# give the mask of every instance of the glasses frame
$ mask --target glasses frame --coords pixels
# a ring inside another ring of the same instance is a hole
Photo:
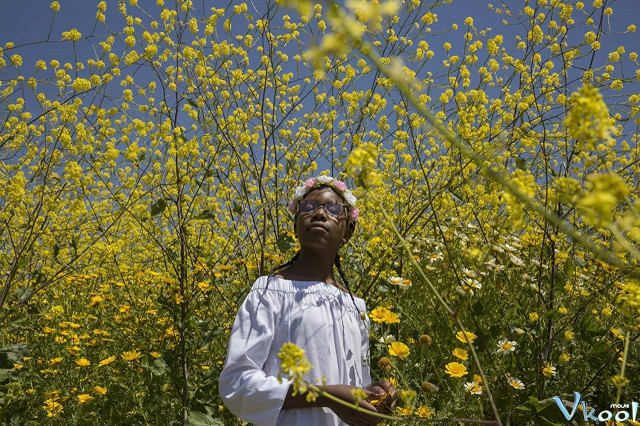
[[[323,203],[321,203],[315,200],[299,200],[296,206],[298,212],[302,214],[309,215],[314,214],[321,206],[325,212],[329,215],[335,218],[340,218],[349,208],[349,206],[343,203],[338,202],[334,201]],[[334,204],[343,206],[342,212],[338,216],[328,210],[326,206],[330,204]],[[303,212],[300,208],[300,204],[305,202],[308,203],[314,203],[316,206],[312,211],[308,212]]]

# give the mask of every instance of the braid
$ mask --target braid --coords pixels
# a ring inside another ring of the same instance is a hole
[[[285,263],[273,269],[269,274],[269,277],[273,275],[277,272],[291,265],[296,261],[300,254],[299,250],[293,257],[292,259]]]
[[[341,255],[337,254],[334,262],[343,281],[348,291],[355,308],[362,318],[362,311],[361,313],[356,303],[354,297],[350,289],[350,286],[346,277],[342,269],[340,260],[340,256]]]

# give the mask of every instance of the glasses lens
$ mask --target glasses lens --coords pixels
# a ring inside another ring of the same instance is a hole
[[[312,213],[317,209],[318,205],[319,204],[315,201],[303,200],[305,201],[301,201],[298,205],[298,208],[301,213],[308,214]]]
[[[326,211],[332,215],[337,217],[341,215],[343,211],[343,205],[339,203],[329,203],[324,206],[324,207]]]

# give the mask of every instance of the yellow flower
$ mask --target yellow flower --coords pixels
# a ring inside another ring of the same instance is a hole
[[[288,342],[288,343],[283,344],[278,354],[278,357],[281,361],[280,372],[294,378],[293,379],[294,390],[293,395],[295,395],[299,392],[304,393],[307,389],[306,385],[303,381],[303,375],[307,373],[311,368],[311,365],[304,354],[304,350],[293,343]],[[278,380],[282,380],[280,373],[278,376]]]
[[[538,313],[534,312],[533,312],[529,314],[529,320],[532,322],[538,321],[539,317]]]
[[[131,362],[140,358],[141,357],[141,353],[136,350],[132,350],[134,351],[126,351],[121,354],[122,358],[127,361]]]
[[[43,407],[47,412],[47,416],[50,417],[56,417],[62,412],[63,408],[61,404],[51,399],[45,401],[45,403]]]
[[[556,368],[550,364],[548,363],[543,367],[542,372],[545,377],[550,377],[556,374]]]
[[[62,39],[65,40],[71,40],[75,41],[79,40],[82,36],[82,34],[76,29],[74,28],[69,31],[62,32]]]
[[[466,368],[467,367],[462,364],[457,362],[449,362],[445,367],[445,372],[452,377],[462,377],[469,373],[468,372]]]
[[[104,366],[109,364],[113,362],[116,358],[115,356],[111,356],[99,362],[98,367]]]
[[[201,291],[205,292],[210,290],[214,288],[211,284],[210,281],[204,280],[206,281],[202,281],[197,284]]]
[[[427,418],[433,415],[433,412],[429,407],[425,406],[420,406],[416,412],[417,413],[414,413],[420,417]]]
[[[366,188],[371,187],[380,186],[383,182],[381,175],[375,170],[378,159],[378,147],[370,142],[362,143],[362,144],[352,151],[347,160],[345,167],[348,175],[354,178],[358,186],[362,186]]]
[[[160,358],[162,355],[160,353],[153,351],[151,353],[150,351],[150,355],[155,359]]]
[[[15,370],[21,370],[24,366],[25,365],[21,364],[14,363],[13,366]]]
[[[569,354],[565,353],[562,353],[559,357],[559,362],[563,363],[567,363],[571,358]]]
[[[467,338],[469,343],[473,343],[473,341],[478,337],[474,334],[475,333],[458,331],[456,334],[456,337],[460,342],[467,343]]]
[[[53,11],[54,13],[59,11],[60,9],[60,5],[58,1],[53,1],[52,3],[51,1],[50,7]]]
[[[566,115],[563,123],[569,134],[576,141],[576,145],[579,151],[586,146],[587,149],[595,149],[597,141],[604,140],[609,140],[611,134],[615,129],[611,123],[608,108],[597,88],[588,84],[584,84],[579,90],[571,95],[570,101],[571,107]]]
[[[13,54],[10,59],[11,59],[12,64],[16,66],[21,66],[23,62],[22,57],[18,54]]]
[[[78,366],[83,367],[89,366],[91,363],[90,361],[85,358],[81,358],[77,360],[75,360],[75,361]]]
[[[407,357],[409,355],[410,351],[408,347],[408,346],[401,342],[394,342],[387,346],[389,347],[388,348],[389,354],[403,359]]]
[[[387,323],[391,324],[400,322],[398,315],[383,307],[378,307],[371,311],[370,316],[371,320],[380,323]]]
[[[88,394],[79,394],[78,396],[77,394],[77,399],[80,404],[86,403],[91,401],[95,398],[94,397]]]
[[[107,388],[99,386],[94,386],[93,391],[96,394],[101,395],[105,395],[107,391]]]
[[[465,350],[461,348],[455,348],[452,352],[453,356],[454,356],[459,359],[463,360],[467,360],[468,358],[468,351]]]

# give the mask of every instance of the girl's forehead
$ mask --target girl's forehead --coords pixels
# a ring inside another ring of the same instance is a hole
[[[342,202],[342,198],[334,191],[328,187],[321,187],[321,188],[314,190],[308,194],[303,198],[306,200],[333,201]]]

